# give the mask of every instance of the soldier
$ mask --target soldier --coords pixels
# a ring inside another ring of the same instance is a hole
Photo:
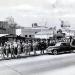
[[[29,48],[27,41],[24,46],[24,51],[26,56],[28,52],[28,46]]]
[[[41,41],[40,45],[41,47],[41,54],[44,54],[45,45],[44,41]]]
[[[20,56],[21,50],[21,44],[19,40],[17,43],[17,52],[18,56]]]
[[[33,47],[34,55],[36,55],[36,52],[38,43],[34,41],[33,42]]]
[[[2,58],[5,58],[4,47],[2,44],[1,45],[0,50],[1,48],[1,54]]]
[[[15,57],[14,52],[14,46],[12,42],[10,46],[11,58],[14,57]]]
[[[14,50],[14,54],[17,55],[17,42],[15,41],[13,42]]]
[[[25,53],[25,42],[23,40],[22,44],[23,48],[23,53]]]
[[[6,44],[6,56],[9,57],[9,46],[10,45]]]
[[[6,54],[6,45],[5,43],[3,47],[4,51],[5,56]]]
[[[30,56],[31,47],[31,44],[32,43],[28,42],[28,52]]]

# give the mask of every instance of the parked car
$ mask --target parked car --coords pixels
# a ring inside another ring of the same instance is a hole
[[[64,42],[58,42],[60,43],[56,43],[55,46],[50,46],[46,49],[46,53],[51,53],[55,55],[56,55],[61,52],[68,52],[66,51],[72,52],[73,50],[71,46],[70,47],[70,43]]]

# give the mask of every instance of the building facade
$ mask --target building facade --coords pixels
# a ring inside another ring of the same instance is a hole
[[[43,30],[35,34],[35,38],[46,39],[52,38],[56,32],[56,30],[54,29],[46,29],[48,30]]]
[[[9,25],[7,21],[0,21],[0,34],[16,34],[16,28],[13,26]]]
[[[48,40],[49,37],[53,37],[54,33],[55,35],[56,29],[51,27],[51,28],[46,27],[42,26],[38,26],[40,27],[28,27],[17,29],[16,30],[16,35],[19,35],[26,38],[42,38],[46,39],[47,38]]]
[[[41,31],[48,30],[48,28],[44,27],[23,27],[25,28],[16,29],[16,35],[19,35],[26,38],[35,38],[35,34]]]

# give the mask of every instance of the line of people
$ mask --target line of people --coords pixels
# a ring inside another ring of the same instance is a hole
[[[3,58],[8,57],[9,57],[10,54],[11,56],[11,58],[20,56],[21,53],[24,53],[26,55],[30,55],[30,52],[33,51],[35,56],[37,54],[36,51],[39,50],[41,51],[41,54],[43,54],[45,49],[46,49],[47,46],[45,42],[44,41],[40,42],[34,41],[32,42],[28,41],[30,42],[26,42],[22,41],[22,43],[19,39],[18,41],[12,41],[10,42],[8,41],[3,44],[2,43],[0,47],[1,55]]]

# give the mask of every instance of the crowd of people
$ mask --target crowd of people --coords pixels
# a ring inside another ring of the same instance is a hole
[[[27,40],[23,41],[24,40],[16,40],[10,41],[6,41],[0,44],[0,49],[1,57],[6,58],[7,56],[7,58],[11,56],[11,58],[18,57],[22,55],[20,54],[29,55],[30,55],[32,51],[34,54],[34,55],[38,55],[37,54],[38,49],[40,52],[40,54],[44,54],[44,52],[48,46],[53,46],[58,42],[62,41],[65,42],[65,41],[68,42],[69,41],[70,43],[70,40],[68,39],[62,39],[60,40],[49,40],[49,43],[48,40],[38,40],[40,41],[34,40],[30,40],[32,41]]]
[[[30,55],[30,54],[33,50],[34,55],[38,54],[37,53],[37,50],[40,50],[40,53],[43,54],[44,54],[44,50],[46,49],[47,45],[48,44],[44,41],[34,41],[34,39],[31,43],[31,41],[24,41],[16,40],[18,41],[15,40],[13,41],[7,41],[0,45],[2,46],[0,46],[1,56],[4,58],[9,57],[11,54],[11,58],[22,56],[20,55],[23,53],[26,55]]]

